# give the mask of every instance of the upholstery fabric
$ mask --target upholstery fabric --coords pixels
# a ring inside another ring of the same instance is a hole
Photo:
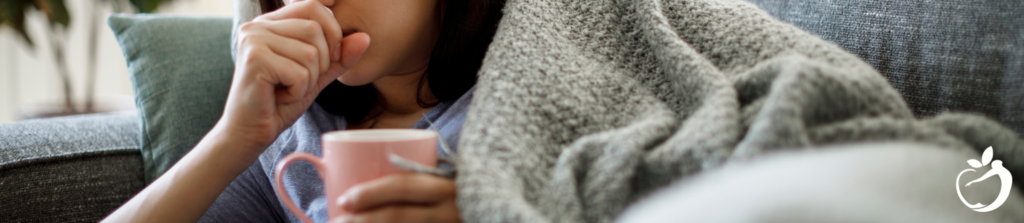
[[[1024,174],[1024,143],[1013,131],[983,116],[953,113],[918,119],[896,89],[869,64],[833,44],[783,22],[744,0],[644,0],[620,1],[560,0],[509,0],[479,75],[478,85],[462,131],[457,181],[460,212],[466,222],[612,222],[628,205],[673,182],[688,180],[727,164],[741,164],[786,151],[819,149],[827,145],[901,141],[915,142],[950,151],[975,152],[994,146],[994,157],[1016,175]],[[954,193],[952,172],[946,194]],[[1020,214],[1005,222],[1023,222]],[[943,211],[926,205],[928,211]]]
[[[191,149],[213,126],[222,114],[233,71],[233,64],[229,45],[231,36],[232,18],[159,16],[149,15],[112,15],[107,19],[122,48],[130,72],[140,119],[141,133],[141,149],[147,182],[154,180]]]
[[[119,206],[144,187],[141,155],[138,149],[138,120],[135,112],[120,112],[22,121],[0,125],[0,202],[0,215],[3,222],[96,222]]]
[[[918,117],[933,116],[944,111],[959,111],[982,114],[1011,127],[1021,137],[1024,132],[1024,1],[990,0],[942,0],[938,1],[916,0],[886,1],[864,0],[830,1],[810,0],[748,0],[778,18],[834,43],[866,60],[882,73],[904,97]]]
[[[41,159],[63,157],[74,154],[97,151],[97,149],[108,150],[117,150],[138,148],[137,133],[138,133],[136,115],[133,111],[84,115],[28,120],[0,125],[0,150],[0,166],[9,167],[24,162],[31,162]]]

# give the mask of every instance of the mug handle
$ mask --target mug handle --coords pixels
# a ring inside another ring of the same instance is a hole
[[[295,152],[282,159],[275,167],[275,183],[277,187],[276,190],[280,198],[290,211],[306,223],[314,223],[293,201],[283,186],[283,178],[284,172],[287,167],[288,166],[296,161],[306,161],[310,163],[319,171],[328,170],[320,158],[309,153],[303,152]],[[323,172],[320,173],[321,179],[323,179]]]

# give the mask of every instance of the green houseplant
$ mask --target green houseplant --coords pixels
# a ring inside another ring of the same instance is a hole
[[[97,37],[100,23],[102,19],[101,15],[102,7],[110,6],[115,13],[123,12],[124,5],[131,5],[135,12],[148,13],[155,11],[159,6],[173,0],[94,0],[93,4],[85,4],[91,7],[91,14],[88,18],[88,35],[89,41],[88,52],[90,56],[83,58],[88,60],[86,72],[86,91],[84,108],[76,109],[73,102],[70,75],[68,71],[68,63],[63,44],[68,37],[67,30],[72,21],[65,0],[0,0],[0,26],[10,27],[23,41],[31,50],[37,44],[48,44],[53,51],[53,60],[56,66],[57,74],[60,78],[62,87],[63,110],[49,114],[39,114],[43,117],[56,116],[94,112],[95,96],[95,74]],[[41,36],[34,38],[29,35],[25,25],[26,15],[29,10],[37,10],[45,15],[49,35]]]

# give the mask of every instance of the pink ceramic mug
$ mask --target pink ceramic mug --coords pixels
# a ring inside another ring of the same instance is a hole
[[[406,172],[393,166],[388,159],[388,154],[392,153],[408,160],[427,166],[436,167],[437,160],[436,153],[437,133],[433,131],[413,129],[375,129],[373,130],[353,130],[328,132],[322,135],[322,158],[303,152],[295,152],[282,159],[275,168],[275,182],[277,186],[277,193],[290,211],[306,222],[313,222],[295,204],[284,189],[282,176],[286,167],[296,161],[306,161],[311,163],[320,173],[321,178],[324,182],[329,219],[334,219],[347,213],[341,209],[335,201],[348,189],[356,184],[368,181],[392,173]]]

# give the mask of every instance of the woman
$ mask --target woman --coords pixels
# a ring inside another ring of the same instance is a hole
[[[180,161],[136,196],[105,219],[110,222],[195,221],[294,221],[300,218],[285,211],[270,186],[271,167],[284,155],[296,151],[319,153],[319,133],[340,129],[397,128],[425,128],[427,121],[434,121],[448,140],[455,141],[475,82],[475,76],[500,17],[501,2],[470,0],[388,0],[366,1],[332,0],[295,0],[283,5],[276,0],[265,0],[260,4],[266,13],[238,28],[236,68],[224,114],[213,129]],[[461,220],[455,201],[455,185],[451,179],[422,174],[404,174],[389,176],[355,186],[344,197],[344,207],[354,213],[342,222],[457,222]],[[299,165],[291,168],[286,176],[286,189],[317,222],[326,220],[324,194],[313,169]]]

